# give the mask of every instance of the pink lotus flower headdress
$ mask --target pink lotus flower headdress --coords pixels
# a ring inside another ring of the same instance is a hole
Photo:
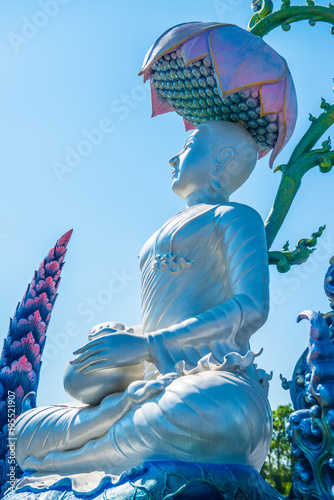
[[[153,111],[152,116],[174,111],[183,117],[187,131],[208,120],[217,119],[237,122],[243,125],[252,135],[258,144],[259,159],[273,149],[269,164],[271,168],[275,158],[291,137],[295,126],[297,114],[297,105],[295,88],[286,61],[259,37],[237,26],[227,24],[194,22],[178,25],[168,30],[159,38],[147,53],[140,75],[144,74],[144,81],[150,79]]]

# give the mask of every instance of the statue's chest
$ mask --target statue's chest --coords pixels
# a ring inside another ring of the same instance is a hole
[[[205,258],[212,248],[210,242],[212,239],[212,233],[215,232],[215,220],[214,213],[215,207],[206,205],[189,208],[178,214],[171,219],[150,238],[144,246],[139,257],[140,259],[140,266],[142,270],[148,265],[151,269],[165,271],[178,272],[184,269],[188,269]]]

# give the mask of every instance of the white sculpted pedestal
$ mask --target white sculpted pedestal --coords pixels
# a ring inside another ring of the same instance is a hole
[[[259,471],[266,457],[271,442],[271,412],[264,387],[253,363],[255,355],[249,348],[249,338],[265,322],[268,313],[269,293],[267,250],[263,222],[254,210],[244,205],[229,202],[229,195],[245,182],[255,166],[257,153],[256,145],[250,134],[240,125],[227,122],[211,121],[201,125],[190,135],[183,150],[170,159],[173,191],[187,201],[187,207],[164,224],[145,244],[140,254],[140,266],[142,274],[142,325],[130,328],[118,323],[106,323],[91,330],[89,342],[75,352],[76,357],[68,366],[65,377],[65,386],[70,394],[81,403],[32,409],[24,413],[16,423],[17,459],[23,470],[35,472],[21,481],[21,488],[28,484],[51,487],[63,477],[74,478],[79,490],[94,489],[105,475],[117,476],[147,461],[178,461],[217,464],[239,464],[253,467]]]

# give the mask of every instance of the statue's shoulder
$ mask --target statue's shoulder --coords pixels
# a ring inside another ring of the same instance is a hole
[[[215,216],[220,219],[221,224],[229,224],[233,222],[239,223],[244,221],[248,223],[261,224],[259,225],[264,226],[263,220],[257,211],[250,206],[235,202],[229,202],[225,204],[217,205],[215,211]]]

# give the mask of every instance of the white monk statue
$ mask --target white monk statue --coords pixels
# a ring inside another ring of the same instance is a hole
[[[218,121],[209,121],[199,126],[189,137],[182,151],[170,159],[173,191],[187,202],[186,208],[166,222],[145,244],[139,256],[142,276],[142,326],[130,328],[118,323],[105,323],[94,328],[87,343],[76,352],[65,373],[65,387],[78,403],[31,409],[18,418],[16,433],[18,439],[16,449],[18,463],[25,470],[66,475],[96,471],[117,475],[148,460],[179,460],[189,462],[237,464],[250,465],[259,471],[266,457],[271,439],[271,413],[266,393],[260,382],[249,343],[251,335],[263,325],[268,315],[269,291],[267,250],[264,226],[259,214],[248,206],[229,201],[229,196],[246,181],[256,164],[257,146],[251,135],[240,124]]]

